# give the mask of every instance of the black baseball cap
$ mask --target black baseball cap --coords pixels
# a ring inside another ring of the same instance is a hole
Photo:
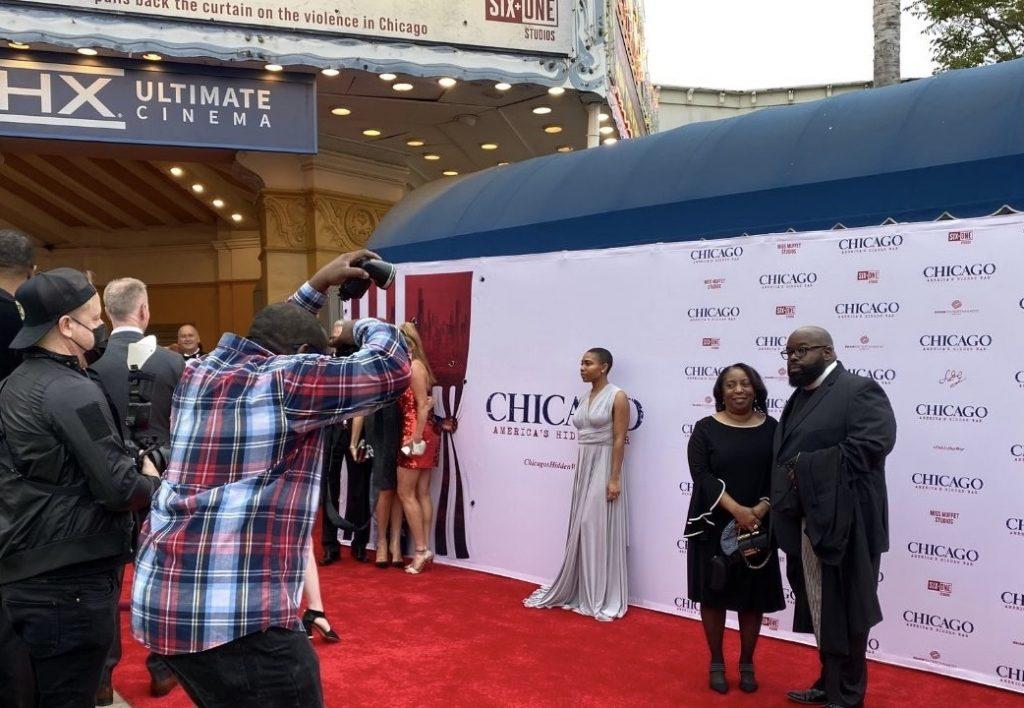
[[[57,322],[59,318],[76,310],[90,300],[98,292],[82,272],[71,268],[56,268],[36,275],[20,285],[15,294],[16,301],[20,304],[24,314],[24,318],[21,329],[10,344],[10,349],[24,349],[37,343]]]

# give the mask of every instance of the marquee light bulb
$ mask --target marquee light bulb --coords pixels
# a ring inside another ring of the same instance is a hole
[[[15,41],[11,41],[7,43],[11,49],[22,50],[27,50],[31,47],[27,44]]]
[[[438,84],[444,88],[450,88],[456,85],[457,81],[455,79],[448,77],[443,77],[438,80]]]
[[[169,170],[170,174],[176,177],[181,177],[184,173],[184,169],[178,166],[173,166]]]
[[[484,143],[480,145],[481,150],[490,151],[497,150],[499,146],[497,143]]]
[[[191,185],[192,192],[199,194],[205,191],[205,186],[200,183],[195,183]]]
[[[538,106],[534,108],[533,107],[532,112],[537,115],[546,115],[551,113],[552,109],[547,106]]]
[[[86,56],[95,56],[99,53],[97,50],[89,47],[81,47],[76,50],[79,54]]]
[[[379,73],[379,78],[384,81],[389,82],[393,81],[397,78],[396,74],[392,73]]]
[[[219,209],[224,207],[225,203],[222,199],[218,198],[214,198],[211,203],[214,207]]]
[[[437,161],[441,159],[439,155],[430,153],[428,153],[423,156],[425,160],[432,161]]]
[[[562,126],[558,125],[548,125],[544,127],[544,132],[551,134],[557,134],[563,131]]]
[[[459,172],[455,170],[445,170],[442,174],[445,176],[456,176],[460,173]]]
[[[603,142],[604,145],[613,145],[617,143],[618,139],[613,137],[609,137],[604,139]]]
[[[273,63],[267,63],[264,68],[268,71],[273,72],[279,72],[283,70],[283,66],[279,64]]]
[[[513,86],[509,83],[505,82],[500,82],[495,84],[494,88],[497,90],[502,92],[510,90]]]
[[[142,55],[142,58],[148,61],[155,62],[161,61],[163,58],[160,54],[153,52],[147,52]]]
[[[603,126],[599,128],[600,135],[609,135],[615,132],[615,128],[611,126]]]
[[[400,82],[392,85],[393,90],[400,92],[405,92],[410,91],[414,88],[413,84],[405,82]]]
[[[321,70],[321,74],[328,77],[335,77],[339,75],[340,71],[335,68],[325,68]]]
[[[406,141],[406,145],[410,147],[421,147],[426,143],[421,139],[415,138]]]
[[[331,109],[331,113],[336,116],[347,116],[351,114],[351,110],[346,107],[336,106]]]
[[[548,94],[552,96],[560,96],[565,93],[565,89],[563,87],[559,87],[555,86],[557,87],[552,87],[548,89]]]
[[[573,151],[574,147],[567,145],[562,145],[557,148],[557,152],[562,153],[567,153]]]
[[[367,129],[362,131],[362,135],[369,137],[377,137],[381,135],[381,131],[376,129]]]
[[[603,113],[599,113],[598,117],[600,122],[606,122],[610,118],[609,114],[602,112]]]

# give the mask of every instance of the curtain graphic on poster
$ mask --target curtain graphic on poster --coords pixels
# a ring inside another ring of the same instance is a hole
[[[687,599],[683,525],[691,488],[685,449],[694,423],[715,410],[710,388],[722,367],[741,360],[757,368],[768,386],[771,414],[778,417],[791,391],[779,353],[790,331],[803,324],[823,325],[833,333],[838,357],[849,370],[880,382],[897,415],[898,440],[887,464],[891,550],[883,556],[879,590],[885,619],[872,633],[869,655],[882,661],[929,670],[1024,693],[1024,589],[1017,559],[1024,550],[1024,432],[1020,412],[1024,405],[1024,286],[1024,217],[1013,216],[573,252],[400,265],[395,289],[360,302],[361,314],[417,320],[440,385],[435,391],[436,414],[444,420],[444,455],[431,487],[446,511],[438,515],[434,550],[452,564],[540,583],[549,582],[558,570],[565,542],[577,446],[569,414],[572,403],[586,391],[578,376],[579,357],[589,347],[604,346],[616,357],[610,379],[643,405],[643,425],[629,433],[623,476],[629,488],[629,561],[631,604],[697,619],[700,607]],[[789,608],[765,619],[765,635],[809,643],[812,637],[791,634],[793,592],[784,586]]]

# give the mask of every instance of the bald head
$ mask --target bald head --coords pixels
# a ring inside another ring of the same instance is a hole
[[[832,337],[828,331],[818,326],[804,326],[794,331],[789,337],[786,344],[788,378],[792,386],[807,386],[814,382],[836,358]]]
[[[790,336],[790,339],[797,338],[810,345],[825,346],[833,348],[833,340],[830,333],[824,328],[817,326],[803,326],[794,331]]]

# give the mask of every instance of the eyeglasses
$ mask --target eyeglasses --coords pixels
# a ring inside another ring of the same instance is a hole
[[[802,359],[811,350],[827,348],[829,347],[826,345],[816,345],[812,346],[801,346],[794,350],[786,349],[780,352],[781,357],[786,360],[787,360],[795,356],[796,359]]]

